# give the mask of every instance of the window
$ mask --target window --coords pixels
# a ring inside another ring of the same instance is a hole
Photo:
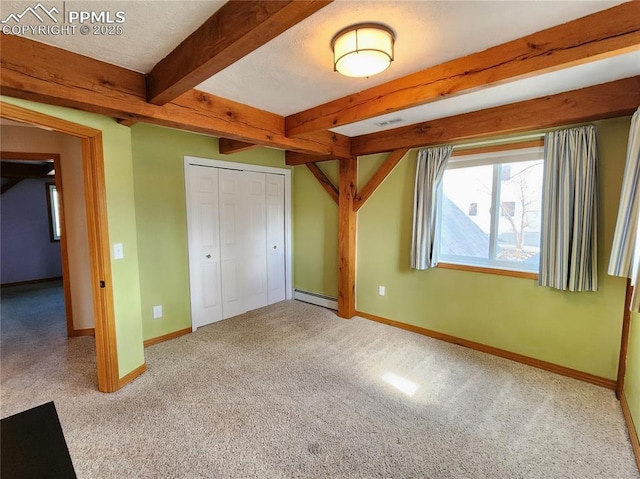
[[[50,232],[51,242],[60,241],[61,229],[60,219],[59,198],[58,192],[55,184],[47,183],[47,196]]]
[[[450,158],[439,192],[441,196],[439,222],[439,261],[445,263],[527,272],[537,272],[539,264],[543,163],[543,152],[541,147],[456,156]]]
[[[501,216],[505,217],[506,218],[513,218],[515,215],[515,205],[516,205],[515,201],[505,201],[501,202]],[[502,181],[506,181],[503,178]]]

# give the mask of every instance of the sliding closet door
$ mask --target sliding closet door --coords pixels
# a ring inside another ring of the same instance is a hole
[[[192,315],[193,327],[196,328],[222,319],[221,289],[220,280],[220,258],[218,204],[218,169],[191,165],[188,170],[189,180],[189,192],[188,225],[190,276]]]
[[[271,174],[266,174],[266,208],[267,213],[266,217],[267,229],[267,274],[268,304],[272,304],[284,300],[286,295],[285,283],[285,252],[284,189],[285,182],[283,175]]]
[[[194,328],[284,300],[286,296],[285,221],[285,175],[190,165],[187,172],[189,254],[192,303],[192,319]]]

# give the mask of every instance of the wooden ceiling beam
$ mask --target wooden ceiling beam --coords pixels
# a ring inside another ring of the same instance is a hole
[[[306,1],[278,1],[230,0],[225,4],[183,41],[166,57],[158,63],[146,77],[148,97],[150,103],[161,105],[171,101],[258,48],[330,3],[333,0],[323,1],[314,0]]]
[[[640,2],[628,2],[597,13],[523,37],[488,49],[484,51],[471,54],[309,109],[286,117],[286,135],[293,136],[328,129],[431,102],[447,97],[482,88],[560,69],[634,50],[640,49]]]
[[[138,120],[131,118],[127,118],[129,119],[118,119],[117,122],[122,125],[125,126],[130,127],[138,123]]]
[[[259,148],[259,145],[252,143],[245,142],[231,139],[227,138],[219,138],[219,154],[232,154],[250,150],[252,149]]]
[[[38,179],[49,178],[53,179],[55,177],[49,174],[54,168],[53,162],[45,164],[37,163],[32,164],[8,161],[0,161],[0,176],[8,178],[15,178],[26,179],[33,178]]]
[[[6,95],[29,100],[83,110],[133,122],[137,121],[170,127],[257,144],[263,146],[317,155],[334,155],[338,157],[350,157],[350,139],[345,136],[326,131],[288,139],[284,134],[284,117],[196,90],[190,90],[175,100],[162,106],[153,105],[146,102],[144,75],[116,66],[15,35],[0,34],[2,45],[0,52],[0,93]]]
[[[620,80],[535,99],[444,118],[399,128],[352,138],[352,153],[358,156],[404,148],[424,147],[483,137],[537,130],[633,114],[640,104],[640,75]]]

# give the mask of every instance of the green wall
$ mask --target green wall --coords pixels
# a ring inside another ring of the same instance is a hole
[[[293,261],[294,275],[294,287],[300,290],[317,293],[337,298],[337,238],[338,210],[336,204],[315,178],[308,168],[301,166],[294,168],[295,180],[293,186],[293,207],[294,253]],[[334,161],[321,162],[320,167],[334,184],[337,185],[338,173],[338,162]]]
[[[3,101],[102,131],[103,140],[109,243],[112,252],[114,243],[123,243],[124,258],[120,260],[111,260],[115,317],[115,325],[119,372],[121,378],[144,363],[144,352],[142,344],[142,331],[140,319],[140,290],[134,201],[131,145],[130,129],[121,125],[111,118],[70,109],[41,104],[2,96]]]
[[[272,149],[257,149],[231,155],[220,155],[218,149],[218,140],[212,137],[139,123],[131,128],[133,159],[133,170],[140,272],[140,292],[142,308],[142,327],[145,340],[154,338],[191,327],[185,187],[184,182],[184,156],[191,156],[275,167],[284,167],[284,152]],[[153,305],[163,305],[163,318],[153,320],[152,309]]]
[[[597,122],[600,148],[599,255],[600,292],[594,293],[567,293],[538,287],[535,281],[493,275],[440,269],[419,272],[409,269],[412,194],[416,152],[410,152],[358,213],[357,308],[361,311],[450,334],[612,379],[616,374],[625,281],[605,274],[615,222],[630,118]],[[232,155],[219,155],[216,138],[141,124],[128,129],[103,116],[4,97],[4,101],[101,130],[103,134],[110,244],[123,242],[126,258],[111,262],[120,378],[145,362],[142,341],[190,327],[190,319],[183,156],[187,155],[280,167],[284,166],[284,153],[270,149],[258,149]],[[294,223],[294,287],[335,297],[337,293],[337,207],[308,170],[302,166],[294,169],[293,207]],[[637,425],[640,421],[640,332],[638,315],[633,316],[625,392]],[[364,186],[386,155],[372,155],[359,160],[359,187]],[[321,164],[327,175],[337,184],[337,161]],[[162,303],[164,316],[161,320],[152,320],[151,308]],[[377,296],[377,285],[386,285],[387,296]]]
[[[495,275],[440,269],[417,271],[409,267],[414,176],[417,151],[413,150],[400,163],[358,213],[356,307],[361,311],[463,338],[611,379],[616,377],[625,287],[625,280],[605,275],[616,218],[629,128],[629,117],[597,122],[600,149],[598,259],[600,290],[596,293],[569,293],[538,287],[536,281]],[[318,235],[337,239],[336,209],[322,188],[312,188],[310,173],[299,174],[296,170],[297,183],[308,176],[309,188],[295,193],[304,196],[304,204],[297,203],[296,221],[299,215],[315,222],[311,231],[296,227],[296,249],[302,242],[315,244],[305,253],[313,257],[304,259],[304,267],[296,263],[295,287],[303,289],[312,284],[315,292],[336,296],[336,271],[334,267],[329,278],[326,257],[334,258],[336,241],[325,243],[325,250],[318,246]],[[370,177],[386,155],[373,155],[359,159],[359,188]],[[380,297],[377,293],[379,284],[386,286],[386,297]],[[322,284],[318,277],[326,278]]]
[[[630,329],[630,335],[627,356],[624,392],[629,406],[636,430],[636,434],[640,436],[640,314],[632,314]]]

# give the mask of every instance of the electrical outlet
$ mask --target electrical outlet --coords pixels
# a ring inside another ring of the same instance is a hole
[[[386,290],[385,286],[379,286],[378,294],[381,296],[385,296],[386,292]]]
[[[160,305],[158,305],[153,307],[153,317],[154,319],[158,319],[162,317],[162,306]]]

